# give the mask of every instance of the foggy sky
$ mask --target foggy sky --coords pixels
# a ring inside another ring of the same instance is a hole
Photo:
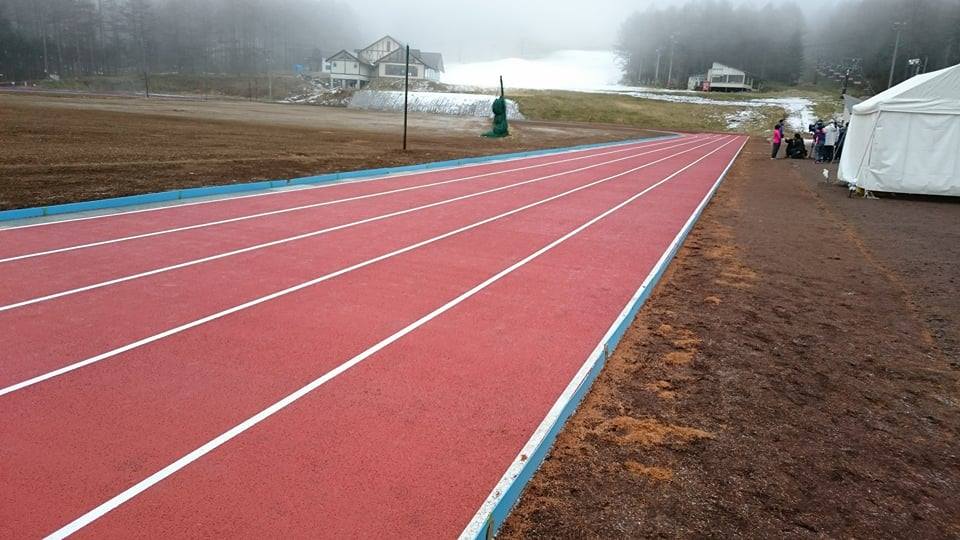
[[[507,56],[535,56],[561,49],[610,49],[614,43],[620,23],[634,10],[665,3],[664,0],[542,0],[406,0],[402,2],[379,0],[350,0],[347,4],[353,7],[358,16],[364,40],[372,41],[386,33],[417,48],[443,53],[447,63],[495,59]]]
[[[609,50],[613,48],[621,24],[631,13],[653,7],[680,6],[690,0],[391,0],[341,0],[356,12],[364,42],[353,46],[361,47],[386,34],[419,49],[444,53],[446,63],[481,61],[507,57],[534,58],[564,49],[592,50]],[[817,25],[816,13],[826,6],[835,4],[837,0],[802,0],[803,14],[812,25]],[[780,0],[729,0],[734,3],[780,5]],[[797,16],[797,13],[785,13],[784,16]]]

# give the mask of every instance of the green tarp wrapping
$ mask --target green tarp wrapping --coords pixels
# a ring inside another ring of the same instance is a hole
[[[493,129],[488,132],[483,134],[484,137],[489,137],[494,138],[505,137],[509,135],[506,101],[504,97],[499,97],[493,102],[492,110],[494,114]]]

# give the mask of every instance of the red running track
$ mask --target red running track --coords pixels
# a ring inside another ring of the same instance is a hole
[[[0,404],[0,536],[191,536],[452,537],[463,532],[589,356],[746,142],[734,136],[689,136],[680,138],[305,190],[0,231],[0,258],[32,256],[0,263]],[[367,195],[371,197],[116,242],[121,238]],[[98,287],[16,307],[16,303],[93,285]],[[306,238],[289,238],[357,222],[364,222]],[[281,241],[218,259],[221,253]],[[151,271],[213,257],[181,268]]]

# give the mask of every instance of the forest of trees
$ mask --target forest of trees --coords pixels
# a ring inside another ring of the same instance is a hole
[[[686,87],[687,76],[704,73],[714,61],[737,67],[764,79],[792,82],[797,80],[803,71],[803,46],[806,30],[803,17],[783,17],[784,13],[801,13],[798,3],[786,2],[757,8],[746,5],[735,6],[728,2],[703,0],[665,9],[650,9],[632,14],[622,25],[619,36],[618,52],[624,63],[625,80],[630,83]]]
[[[893,83],[901,82],[915,72],[908,64],[909,59],[920,59],[920,70],[933,71],[960,63],[960,0],[844,0],[812,31],[806,51],[811,62],[821,66],[836,67],[842,70],[848,69],[865,79],[872,91],[883,91],[887,85],[898,25],[901,34]]]
[[[831,7],[812,6],[804,2],[734,3],[720,0],[695,0],[682,6],[636,12],[620,26],[618,53],[623,62],[625,81],[634,84],[685,86],[688,76],[703,73],[716,61],[742,69],[764,80],[792,84],[808,73],[813,77],[815,65],[822,71],[847,71],[876,91],[885,89],[896,37],[895,23],[901,23],[901,38],[895,82],[908,77],[907,59],[919,58],[928,71],[960,63],[960,0],[840,0]]]
[[[358,42],[359,20],[351,8],[337,0],[0,0],[0,81],[101,75],[156,73],[186,73],[251,74],[291,70],[291,66]],[[715,61],[732,65],[764,80],[790,84],[815,77],[817,72],[849,72],[870,91],[885,89],[898,28],[901,36],[894,82],[902,80],[918,68],[907,65],[907,59],[921,59],[920,69],[933,70],[960,63],[960,0],[783,0],[779,1],[679,0],[671,7],[652,8],[629,15],[620,28],[617,48],[624,67],[624,80],[629,83],[684,87],[689,74],[702,74]]]
[[[333,0],[0,0],[0,75],[9,80],[37,79],[53,74],[63,77],[155,72],[250,74],[276,70],[290,71],[293,64],[301,63],[319,51],[329,54],[332,50],[354,42],[359,30],[356,16],[348,7]]]

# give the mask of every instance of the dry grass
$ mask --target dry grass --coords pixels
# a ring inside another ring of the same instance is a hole
[[[302,80],[292,75],[274,75],[268,80],[266,74],[237,75],[198,74],[152,74],[150,78],[150,90],[155,93],[198,94],[225,96],[243,98],[264,99],[268,97],[271,81],[274,99],[278,99],[304,91],[305,87]],[[141,92],[145,89],[143,75],[131,74],[120,76],[103,76],[66,79],[58,82],[46,81],[40,83],[44,88],[79,90],[98,92]]]
[[[518,102],[522,111],[527,118],[535,120],[588,122],[621,124],[653,129],[662,129],[682,131],[728,131],[725,115],[735,113],[741,109],[735,106],[691,104],[641,99],[626,95],[586,93],[562,91],[520,91],[509,96]],[[758,110],[762,113],[747,125],[743,126],[742,131],[759,135],[785,113],[779,107],[765,107]]]

